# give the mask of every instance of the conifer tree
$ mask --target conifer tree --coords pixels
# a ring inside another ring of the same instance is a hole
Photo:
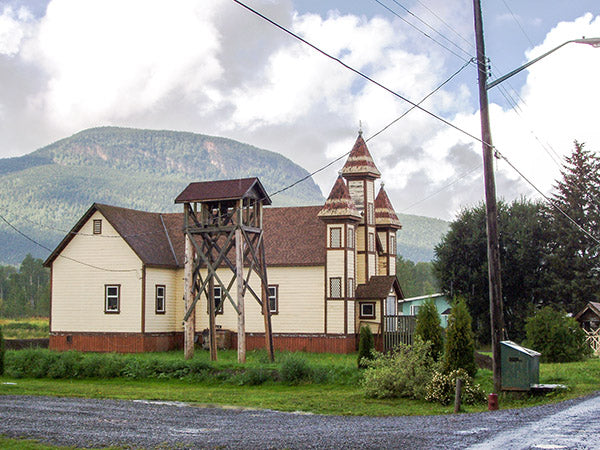
[[[0,375],[1,377],[4,373],[4,356],[5,352],[4,347],[4,340],[2,331],[2,327],[0,327]]]
[[[460,368],[465,369],[470,376],[474,376],[477,371],[474,352],[475,352],[471,318],[465,301],[461,296],[454,301],[448,321],[444,357],[444,372],[447,373]]]
[[[374,350],[374,338],[370,327],[366,326],[362,326],[360,329],[359,339],[358,362],[358,368],[366,368],[366,360],[371,360],[374,356],[373,352]]]
[[[443,352],[443,329],[442,329],[439,315],[433,299],[429,298],[419,309],[417,316],[417,320],[415,330],[415,335],[419,336],[424,342],[428,342],[431,344],[430,353],[434,361],[437,361]]]
[[[547,215],[553,235],[549,247],[549,269],[552,281],[553,303],[557,303],[569,312],[575,313],[582,309],[588,301],[597,299],[600,294],[600,246],[597,241],[579,229],[561,212],[549,205]],[[580,226],[594,237],[600,241],[600,158],[594,153],[584,148],[584,144],[575,141],[573,153],[568,157],[561,173],[563,178],[556,183],[552,202]]]

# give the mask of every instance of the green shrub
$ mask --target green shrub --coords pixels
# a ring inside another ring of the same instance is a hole
[[[434,370],[437,366],[432,359],[430,353],[430,344],[422,341],[419,337],[416,337],[413,346],[401,345],[397,347],[395,351],[387,354],[377,353],[373,360],[368,361],[368,368],[364,371],[361,385],[366,396],[372,398],[386,398],[405,397],[417,399],[424,399],[426,392],[426,387],[430,380]]]
[[[308,362],[304,357],[296,353],[290,353],[283,358],[280,371],[281,381],[293,385],[309,381],[313,378],[313,371]]]
[[[368,364],[368,360],[372,360],[374,356],[374,338],[371,330],[369,326],[362,326],[360,329],[359,339],[358,358],[358,368],[366,368]]]
[[[263,384],[268,381],[272,381],[273,377],[272,372],[268,370],[263,368],[248,368],[244,370],[237,373],[231,377],[228,381],[233,384],[242,385],[254,386]]]
[[[473,378],[469,376],[466,370],[461,368],[461,369],[454,370],[447,374],[439,371],[434,372],[430,382],[427,386],[425,400],[431,402],[437,402],[443,405],[450,405],[455,399],[456,379],[461,378],[463,382],[461,399],[464,404],[473,404],[484,403],[486,400],[486,396],[481,386],[473,382]]]
[[[67,351],[50,356],[51,360],[49,361],[46,376],[50,378],[75,378],[79,376],[79,372],[80,364],[83,358],[81,353],[74,351]]]
[[[443,371],[448,374],[453,371],[462,368],[472,377],[476,374],[477,370],[475,359],[474,338],[472,328],[472,320],[465,302],[464,298],[459,298],[454,301],[448,323],[444,355],[444,362]]]
[[[550,306],[546,306],[527,319],[525,327],[527,337],[524,345],[541,353],[540,361],[545,362],[568,362],[582,360],[591,353],[591,348],[586,342],[586,335],[575,319],[567,316],[564,312],[556,310]]]
[[[1,377],[4,373],[4,363],[5,355],[4,340],[2,331],[2,327],[0,327],[0,375]]]
[[[437,361],[441,356],[443,352],[444,341],[443,340],[443,330],[441,324],[439,315],[434,300],[430,298],[423,303],[423,305],[419,308],[415,330],[415,335],[419,336],[424,342],[431,342],[431,355],[434,361]]]

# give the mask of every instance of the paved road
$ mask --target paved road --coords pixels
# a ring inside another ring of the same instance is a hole
[[[284,413],[261,410],[203,408],[177,403],[18,396],[0,396],[0,433],[8,436],[37,438],[50,443],[80,447],[122,445],[138,448],[194,448],[295,449],[392,448],[415,449],[465,448],[480,449],[600,449],[600,393],[586,398],[532,408],[460,415],[413,417],[347,417]]]

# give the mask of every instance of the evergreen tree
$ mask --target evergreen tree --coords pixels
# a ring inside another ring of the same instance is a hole
[[[358,367],[363,368],[367,367],[366,360],[371,360],[374,356],[374,338],[371,330],[369,326],[362,326],[360,329],[359,339],[358,362]]]
[[[461,368],[467,371],[470,376],[474,376],[478,370],[475,361],[475,352],[471,318],[465,300],[459,296],[454,302],[448,322],[444,356],[444,372],[448,373]]]
[[[573,153],[568,157],[561,173],[563,178],[555,184],[556,192],[553,196],[553,203],[557,206],[580,226],[595,238],[589,236],[578,228],[561,212],[549,205],[546,211],[553,235],[548,247],[549,257],[549,268],[553,276],[550,278],[554,295],[553,302],[573,314],[582,309],[588,301],[598,299],[600,295],[600,246],[596,240],[600,240],[600,158],[594,153],[584,148],[584,144],[575,141]]]
[[[0,375],[1,377],[4,373],[4,357],[5,353],[4,344],[4,340],[2,331],[2,327],[0,325]]]
[[[442,356],[444,342],[443,341],[443,329],[442,329],[439,315],[433,299],[429,298],[419,309],[417,317],[417,321],[415,331],[415,335],[420,337],[423,342],[429,342],[431,345],[430,350],[431,356],[435,362]]]

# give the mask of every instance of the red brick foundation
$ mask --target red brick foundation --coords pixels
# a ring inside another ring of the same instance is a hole
[[[183,348],[183,333],[112,333],[54,332],[50,334],[49,349],[59,351],[74,350],[88,352],[108,352],[129,353],[152,352],[174,350]],[[357,350],[357,335],[311,334],[291,334],[274,334],[273,339],[275,350],[300,351],[319,353],[351,353]],[[247,350],[251,350],[265,348],[265,340],[264,333],[246,333]],[[231,332],[230,348],[237,349],[237,334]]]
[[[300,351],[319,353],[351,353],[357,350],[357,336],[353,334],[347,335],[319,334],[273,334],[273,342],[275,350]],[[261,349],[265,349],[265,338],[264,333],[246,333],[246,344],[247,350]],[[232,348],[237,348],[237,335],[234,333],[232,341]]]
[[[110,333],[54,332],[50,334],[49,347],[52,350],[66,351],[67,350],[74,350],[92,352],[107,352],[132,353],[166,351],[183,348],[183,333],[179,332],[167,333]]]

